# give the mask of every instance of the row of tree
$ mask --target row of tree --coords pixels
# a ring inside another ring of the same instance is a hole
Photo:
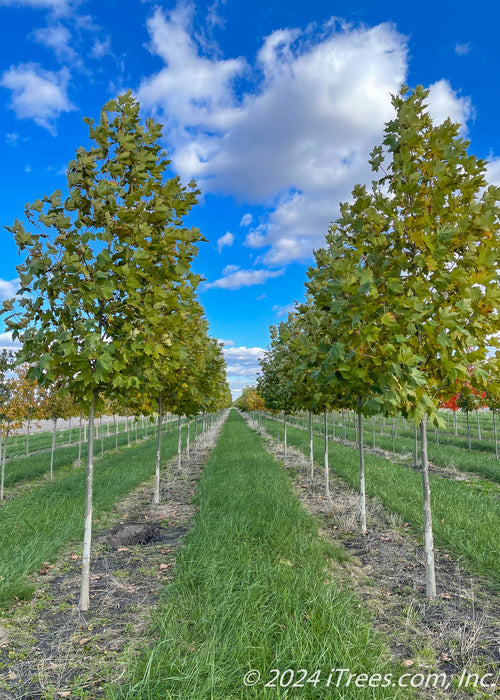
[[[67,198],[59,190],[26,206],[25,214],[29,227],[17,220],[10,229],[25,260],[18,268],[20,287],[17,298],[3,303],[7,327],[22,345],[16,362],[29,365],[28,376],[42,387],[55,386],[59,394],[69,394],[80,409],[89,413],[86,507],[80,609],[88,610],[92,503],[94,417],[106,400],[130,407],[143,414],[157,413],[160,426],[164,410],[189,416],[231,404],[221,345],[208,335],[208,325],[196,293],[201,278],[190,267],[203,237],[198,229],[186,227],[183,220],[197,201],[199,193],[193,181],[184,187],[177,176],[169,177],[170,162],[160,145],[161,127],[150,118],[142,125],[139,115],[140,106],[130,92],[104,105],[98,124],[87,118],[91,148],[79,148],[67,171]],[[158,430],[154,503],[158,503],[162,430]]]
[[[296,410],[325,411],[347,409],[357,411],[360,467],[360,518],[362,530],[366,530],[365,486],[362,415],[402,415],[420,428],[427,594],[430,599],[436,596],[430,492],[427,455],[427,421],[440,425],[438,406],[457,394],[457,386],[468,384],[494,397],[498,396],[498,356],[500,321],[500,188],[486,184],[486,162],[468,154],[468,143],[460,135],[460,126],[449,121],[434,126],[426,108],[427,91],[420,87],[410,91],[405,87],[393,99],[395,118],[386,125],[383,142],[373,150],[370,161],[375,177],[370,188],[360,185],[353,188],[351,201],[340,206],[341,215],[328,230],[325,247],[315,252],[315,266],[309,268],[305,302],[278,327],[271,328],[271,344],[262,362],[258,388],[268,408],[289,413]],[[328,450],[325,444],[325,492],[328,497]]]

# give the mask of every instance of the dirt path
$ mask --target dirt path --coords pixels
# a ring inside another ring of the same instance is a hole
[[[273,440],[266,436],[268,450],[278,458],[293,478],[295,491],[306,509],[319,519],[321,534],[348,551],[353,559],[330,573],[340,581],[353,587],[371,614],[374,627],[384,635],[394,659],[400,661],[413,673],[446,673],[448,678],[459,678],[465,669],[470,673],[493,673],[497,679],[497,687],[473,695],[480,698],[493,697],[500,692],[499,668],[500,654],[500,602],[498,594],[489,590],[479,578],[468,574],[460,564],[444,551],[436,550],[436,576],[438,587],[438,598],[430,602],[425,599],[425,564],[422,547],[404,522],[375,499],[367,499],[368,534],[362,537],[357,526],[359,495],[331,472],[330,485],[331,498],[328,502],[324,496],[323,470],[316,465],[314,478],[310,478],[309,462],[301,452],[288,447],[286,458]],[[422,691],[422,698],[471,698],[470,692],[450,688],[446,692],[436,689]]]
[[[139,487],[95,525],[91,566],[91,610],[82,614],[77,608],[81,562],[81,547],[79,543],[68,549],[54,566],[43,566],[36,578],[38,588],[31,602],[18,602],[14,609],[0,615],[0,700],[50,700],[60,698],[96,698],[105,696],[102,686],[107,681],[118,684],[124,679],[130,655],[139,654],[149,640],[148,633],[161,590],[173,579],[176,555],[196,511],[193,498],[203,465],[216,442],[221,425],[213,428],[196,450],[191,446],[191,459],[183,453],[181,470],[177,472],[177,457],[170,460],[163,470],[161,489],[161,507],[151,507],[152,483]]]

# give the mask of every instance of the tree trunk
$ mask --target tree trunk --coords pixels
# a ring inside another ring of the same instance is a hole
[[[466,410],[467,429],[468,447],[469,452],[471,452],[471,440],[470,431],[469,416],[469,412],[470,411]]]
[[[424,535],[425,543],[424,547],[426,566],[426,595],[427,599],[435,599],[436,593],[433,540],[432,523],[432,517],[430,491],[430,485],[428,465],[427,442],[426,417],[425,415],[420,424],[421,442],[421,453],[422,475],[423,497]]]
[[[115,441],[115,452],[118,452],[118,424],[117,419],[115,414],[113,414],[113,419],[115,430],[114,429]]]
[[[418,438],[417,427],[415,424],[414,431],[414,467],[416,470],[418,463]]]
[[[182,438],[181,437],[181,417],[179,414],[178,419],[178,441],[177,460],[178,470],[180,473],[181,467],[181,446],[182,448],[181,442]]]
[[[361,532],[365,534],[367,530],[366,517],[366,500],[365,477],[364,450],[363,447],[363,428],[361,407],[362,403],[361,398],[358,398],[358,437],[359,457],[360,479],[360,518]]]
[[[30,420],[28,417],[26,428],[26,456],[29,457],[29,447],[30,427]]]
[[[52,443],[51,449],[50,470],[50,481],[53,481],[53,466],[56,436],[57,418],[53,418],[53,422]]]
[[[279,445],[280,447],[279,438],[280,433],[279,428],[279,413],[278,413],[276,418],[277,432],[277,442],[278,452],[279,450]]]
[[[82,570],[79,609],[85,611],[89,609],[89,594],[90,562],[92,526],[93,469],[94,431],[94,418],[96,397],[94,393],[89,412],[89,426],[88,445],[87,468],[86,493],[85,519],[82,561]]]
[[[344,446],[346,443],[346,432],[345,413],[343,408],[342,411],[342,417],[343,435],[343,440]]]
[[[493,422],[494,444],[495,442],[495,455],[497,462],[499,459],[499,455],[498,444],[496,427],[495,414],[494,411],[492,414]]]
[[[7,445],[8,431],[1,442],[0,440],[0,457],[1,465],[0,488],[0,501],[3,501],[4,497],[4,491],[5,471],[6,451]]]
[[[68,420],[69,424],[69,445],[73,444],[72,443],[72,422],[71,415]]]
[[[157,446],[156,458],[155,473],[155,480],[153,500],[153,505],[159,505],[160,501],[160,478],[161,456],[161,439],[162,433],[161,429],[162,417],[162,395],[160,390],[158,400],[158,423]]]
[[[287,415],[285,410],[284,415],[284,454],[286,457],[287,453]]]
[[[372,417],[372,432],[373,448],[374,452],[376,450],[376,446],[375,427],[375,419],[376,418]]]
[[[325,485],[325,497],[329,499],[330,498],[329,483],[329,471],[328,448],[328,441],[327,418],[327,412],[325,409],[324,414],[324,424],[325,428],[324,441],[324,463]]]
[[[393,417],[392,422],[392,446],[393,458],[394,460],[396,456],[395,447],[395,420]]]
[[[313,447],[313,426],[312,411],[309,411],[309,443],[310,465],[310,475],[312,479],[314,475]]]
[[[453,412],[453,420],[454,430],[454,434],[456,437],[458,433],[457,430],[457,417],[455,409]]]
[[[190,458],[190,423],[191,419],[189,415],[187,418],[187,431],[186,450],[186,454],[188,461]]]
[[[103,457],[104,451],[104,432],[102,424],[103,419],[102,415],[100,418],[100,425],[101,445],[101,458]]]
[[[79,431],[78,452],[78,466],[80,469],[81,465],[81,455],[82,435],[82,425],[83,417],[82,413],[80,413],[79,426]]]

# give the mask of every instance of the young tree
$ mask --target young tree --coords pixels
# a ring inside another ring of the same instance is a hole
[[[180,227],[182,218],[196,202],[198,192],[193,183],[184,188],[177,177],[167,178],[170,163],[160,147],[161,126],[148,118],[144,127],[139,120],[139,105],[129,92],[107,103],[102,110],[99,123],[86,119],[93,144],[89,149],[80,148],[67,170],[68,197],[64,200],[59,190],[26,207],[26,218],[36,234],[17,221],[9,228],[26,260],[18,269],[21,288],[20,311],[7,318],[7,326],[23,344],[19,361],[36,363],[29,374],[43,386],[64,377],[66,389],[89,413],[87,484],[80,609],[88,610],[92,503],[94,414],[102,399],[141,390],[137,369],[156,361],[160,352],[157,344],[149,342],[154,329],[169,303],[168,283],[182,273],[184,263],[180,251],[186,241],[191,244],[201,237],[197,230]],[[152,288],[156,306],[148,317],[144,317],[144,297]],[[14,311],[14,302],[7,302],[3,308]]]
[[[497,364],[488,346],[498,347],[500,287],[500,188],[488,186],[485,179],[486,163],[467,153],[468,143],[459,136],[460,127],[449,120],[434,126],[426,108],[427,91],[418,87],[409,93],[406,87],[392,99],[396,117],[386,125],[383,145],[374,149],[370,162],[374,171],[379,174],[370,191],[363,187],[356,188],[354,206],[344,212],[349,228],[355,235],[359,272],[366,280],[370,331],[380,353],[379,395],[374,394],[366,404],[375,407],[385,405],[398,387],[393,405],[420,426],[422,453],[422,473],[427,596],[432,599],[436,595],[426,427],[428,418],[435,424],[439,423],[438,409],[440,397],[451,394],[456,383],[469,379],[479,389],[487,380],[489,368]]]

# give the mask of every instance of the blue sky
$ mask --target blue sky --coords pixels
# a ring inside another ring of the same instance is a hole
[[[500,147],[497,136],[500,95],[498,88],[498,10],[495,3],[438,3],[425,0],[413,6],[388,0],[369,3],[353,0],[303,3],[221,0],[205,2],[150,2],[146,0],[0,0],[0,76],[1,222],[4,227],[23,215],[24,204],[65,185],[65,168],[78,146],[89,144],[83,116],[97,117],[104,102],[130,87],[141,102],[144,116],[152,115],[164,125],[164,145],[184,182],[194,177],[204,194],[188,221],[201,229],[208,242],[202,245],[194,268],[206,278],[199,292],[214,336],[225,341],[230,382],[235,395],[254,379],[258,360],[268,342],[268,326],[279,322],[303,295],[307,265],[313,263],[312,250],[321,246],[329,223],[337,217],[339,202],[347,200],[355,183],[371,181],[367,155],[381,139],[384,123],[391,118],[390,94],[397,92],[401,83],[422,84],[431,90],[429,109],[436,122],[450,116],[461,123],[472,153],[489,160],[489,181],[500,185]],[[0,300],[15,293],[18,256],[9,232],[1,229]],[[11,343],[0,324],[0,347]]]

